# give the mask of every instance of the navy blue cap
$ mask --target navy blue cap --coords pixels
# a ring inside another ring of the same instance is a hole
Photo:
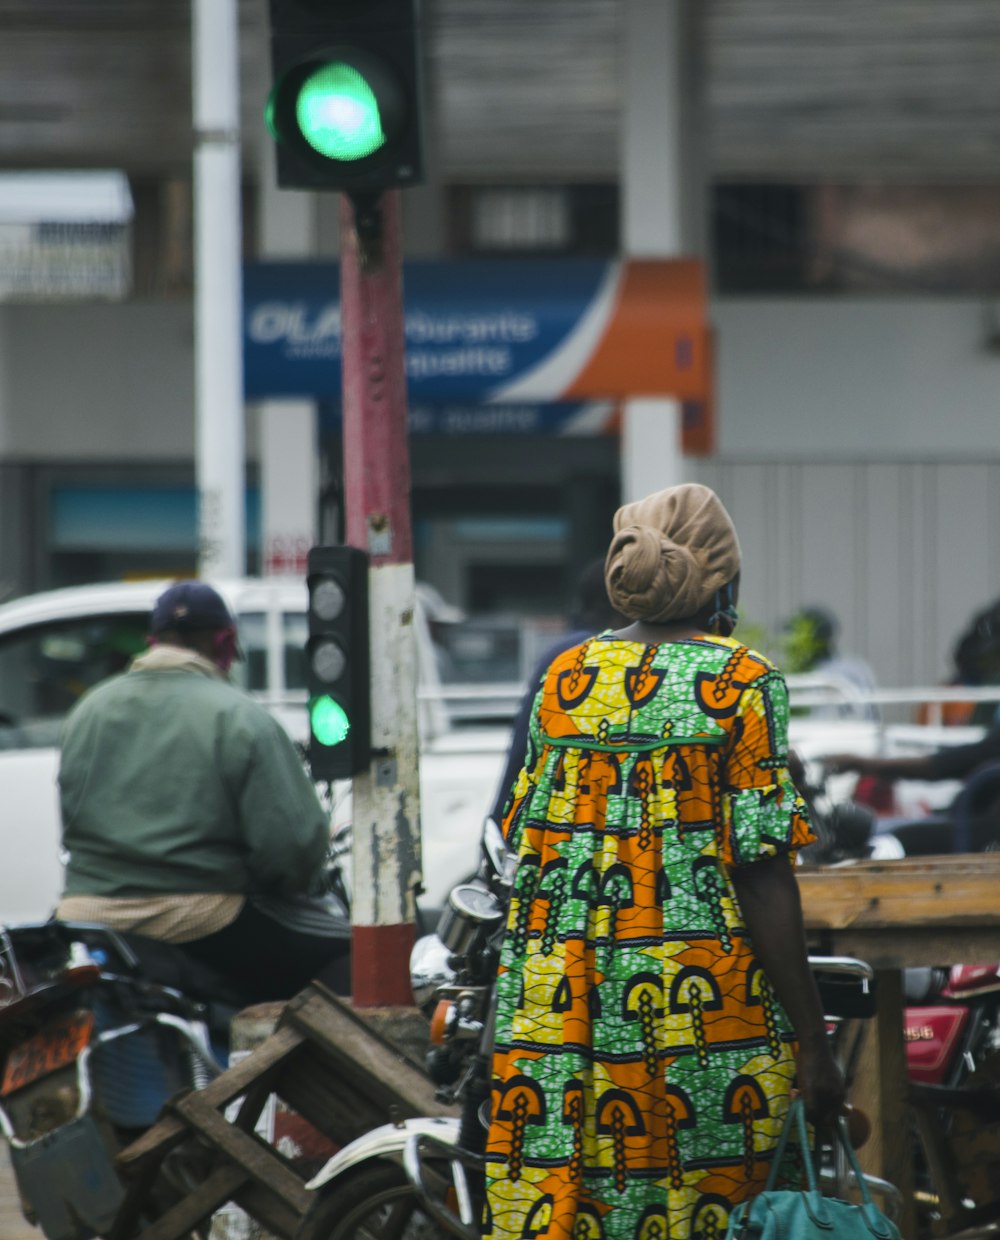
[[[166,589],[157,600],[152,613],[151,632],[155,634],[168,630],[184,631],[201,630],[214,630],[235,627],[236,621],[221,596],[208,584],[195,580],[176,582]]]

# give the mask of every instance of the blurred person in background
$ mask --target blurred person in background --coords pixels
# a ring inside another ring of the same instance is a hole
[[[800,609],[787,620],[783,630],[783,667],[787,674],[804,673],[822,677],[833,684],[842,683],[850,690],[864,696],[878,689],[875,675],[868,663],[856,656],[842,655],[837,648],[840,626],[835,614],[824,608],[812,606]],[[819,718],[847,716],[875,720],[880,717],[877,705],[871,701],[845,702],[832,705],[810,708],[809,715]]]
[[[927,781],[963,780],[968,782],[983,772],[1000,764],[1000,723],[995,723],[979,740],[963,745],[942,746],[930,753],[912,756],[880,757],[843,753],[828,755],[822,761],[832,773],[856,773],[863,778],[883,782],[902,780]],[[963,828],[967,828],[967,851],[981,851],[1000,846],[1000,779],[983,779],[971,802],[961,791],[944,811],[921,818],[894,822],[891,831],[901,842],[908,855],[935,855],[954,851],[958,842],[959,816],[968,816]]]
[[[952,653],[954,671],[946,684],[979,687],[1000,685],[1000,598],[974,614],[955,642]],[[1000,702],[976,702],[958,701],[922,704],[918,709],[916,722],[924,724],[939,723],[952,726],[988,726],[1000,721]]]

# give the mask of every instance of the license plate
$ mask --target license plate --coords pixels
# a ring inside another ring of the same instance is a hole
[[[77,1012],[56,1021],[14,1048],[8,1055],[0,1088],[0,1094],[5,1096],[73,1062],[89,1043],[94,1023],[93,1013]]]

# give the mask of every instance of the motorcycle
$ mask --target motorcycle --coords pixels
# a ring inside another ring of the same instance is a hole
[[[946,1226],[949,1231],[997,1222],[1000,1217],[1000,966],[993,964],[904,970],[904,1042],[917,1140],[916,1200],[932,1228]]]
[[[84,1240],[109,1234],[126,1192],[114,1164],[117,1155],[156,1121],[165,1103],[180,1091],[201,1089],[228,1066],[230,1025],[234,1016],[255,1001],[230,980],[166,942],[98,924],[52,920],[0,927],[0,1138],[7,1141],[23,1215],[50,1240]],[[307,897],[251,897],[274,918],[310,929],[317,914],[349,924],[350,895],[346,881],[350,828],[334,833],[324,867],[323,893]],[[146,1209],[150,1221],[200,1184],[205,1154],[189,1141],[170,1153]]]
[[[201,1087],[226,1067],[229,1021],[246,1002],[213,972],[188,960],[168,944],[94,924],[51,921],[0,928],[0,1133],[7,1142],[24,1216],[51,1240],[85,1240],[108,1233],[125,1193],[114,1164],[115,1155],[155,1121],[165,1100],[182,1089]],[[182,1146],[173,1158],[163,1191],[182,1194],[196,1181],[195,1152]],[[153,1218],[159,1203],[149,1202]]]

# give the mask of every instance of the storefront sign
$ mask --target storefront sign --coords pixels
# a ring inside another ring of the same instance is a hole
[[[409,262],[404,269],[406,360],[409,396],[414,403],[460,406],[466,401],[529,407],[551,402],[608,402],[631,396],[670,396],[686,401],[707,401],[710,385],[705,279],[701,261],[683,259],[610,262],[574,260],[529,261]],[[246,400],[291,397],[339,400],[341,340],[338,265],[319,263],[261,263],[244,268],[244,352]]]

